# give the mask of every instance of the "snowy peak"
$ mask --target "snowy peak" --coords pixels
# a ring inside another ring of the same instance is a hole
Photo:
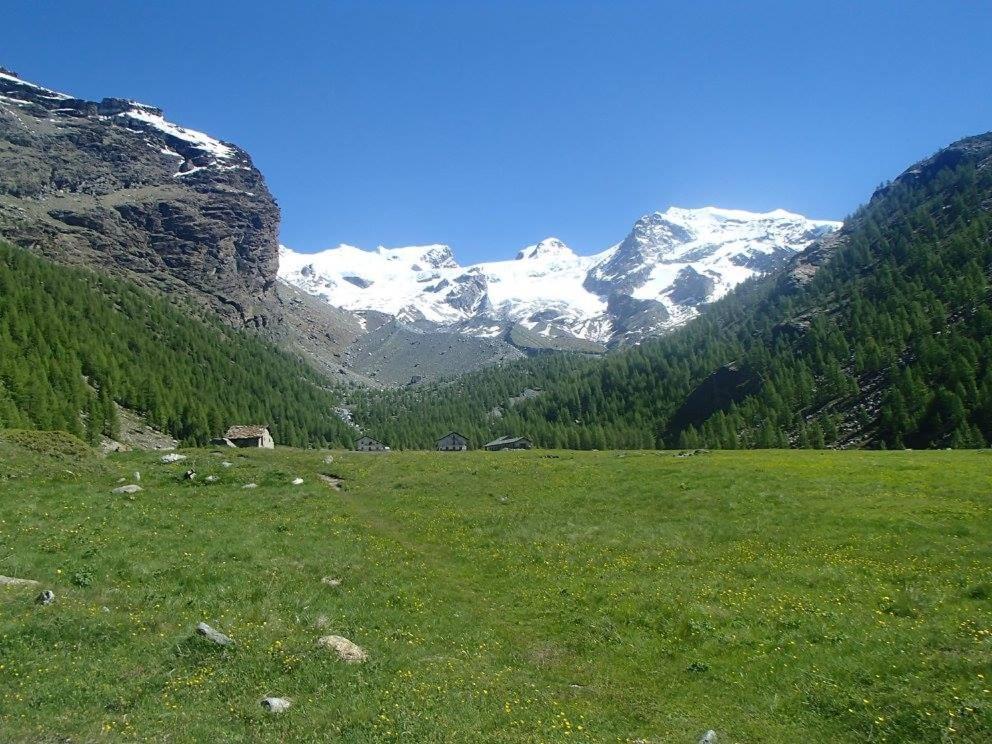
[[[641,216],[623,241],[596,255],[581,256],[552,236],[518,251],[514,260],[491,261],[461,268],[447,245],[436,245],[366,250],[344,245],[311,255],[281,248],[280,277],[336,306],[355,311],[379,310],[409,323],[438,326],[484,336],[507,334],[516,325],[545,338],[566,337],[601,343],[638,339],[663,332],[698,314],[700,307],[723,296],[745,279],[771,270],[816,239],[840,226],[836,222],[811,220],[783,210],[761,213],[707,207],[694,209],[674,208]]]
[[[528,246],[520,251],[516,256],[516,260],[573,260],[578,257],[567,245],[557,238],[549,237],[534,245]]]

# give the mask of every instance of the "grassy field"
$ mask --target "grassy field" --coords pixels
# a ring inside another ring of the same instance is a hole
[[[686,458],[663,452],[392,453],[381,455],[305,452],[189,451],[187,461],[164,465],[154,453],[131,453],[97,461],[71,445],[32,440],[0,441],[0,574],[40,580],[39,588],[0,587],[0,740],[9,741],[652,742],[694,742],[711,727],[727,742],[990,742],[992,726],[992,452],[714,452]],[[314,644],[319,634],[343,634],[369,651],[368,663],[347,665]],[[204,620],[236,640],[225,650],[192,633]],[[292,698],[293,708],[279,716],[265,713],[258,703],[265,694]],[[139,470],[143,491],[128,497],[110,490]],[[40,588],[51,588],[57,600],[46,608],[33,602]],[[330,487],[319,474],[341,478],[341,491]],[[338,589],[322,584],[322,576],[342,579]],[[180,478],[190,466],[198,472],[192,482]]]

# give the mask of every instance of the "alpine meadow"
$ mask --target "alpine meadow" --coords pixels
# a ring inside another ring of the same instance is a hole
[[[43,4],[14,0],[4,14],[5,66],[0,68],[0,719],[0,743],[199,742],[758,744],[986,744],[992,741],[992,131],[980,73],[992,66],[990,9],[974,3],[701,4],[545,0],[289,3]]]

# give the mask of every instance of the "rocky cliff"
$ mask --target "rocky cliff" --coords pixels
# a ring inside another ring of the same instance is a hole
[[[280,311],[274,288],[278,264],[278,207],[248,155],[237,147],[167,121],[160,109],[129,100],[109,98],[97,102],[83,100],[29,83],[0,67],[0,237],[61,262],[91,266],[173,294],[178,293],[216,310],[229,324],[265,328]]]

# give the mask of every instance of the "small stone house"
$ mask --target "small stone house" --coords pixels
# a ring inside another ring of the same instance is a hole
[[[248,448],[261,448],[274,449],[274,441],[267,427],[252,425],[250,426],[231,426],[223,437],[237,447]]]
[[[389,451],[390,449],[387,445],[369,436],[363,436],[355,442],[355,450],[365,452],[376,452]]]
[[[452,431],[447,434],[443,437],[437,440],[435,448],[439,451],[467,451],[469,447],[469,440],[465,437],[456,432]]]
[[[510,450],[529,449],[533,449],[533,443],[525,437],[514,437],[504,436],[485,444],[484,448],[489,451]]]

